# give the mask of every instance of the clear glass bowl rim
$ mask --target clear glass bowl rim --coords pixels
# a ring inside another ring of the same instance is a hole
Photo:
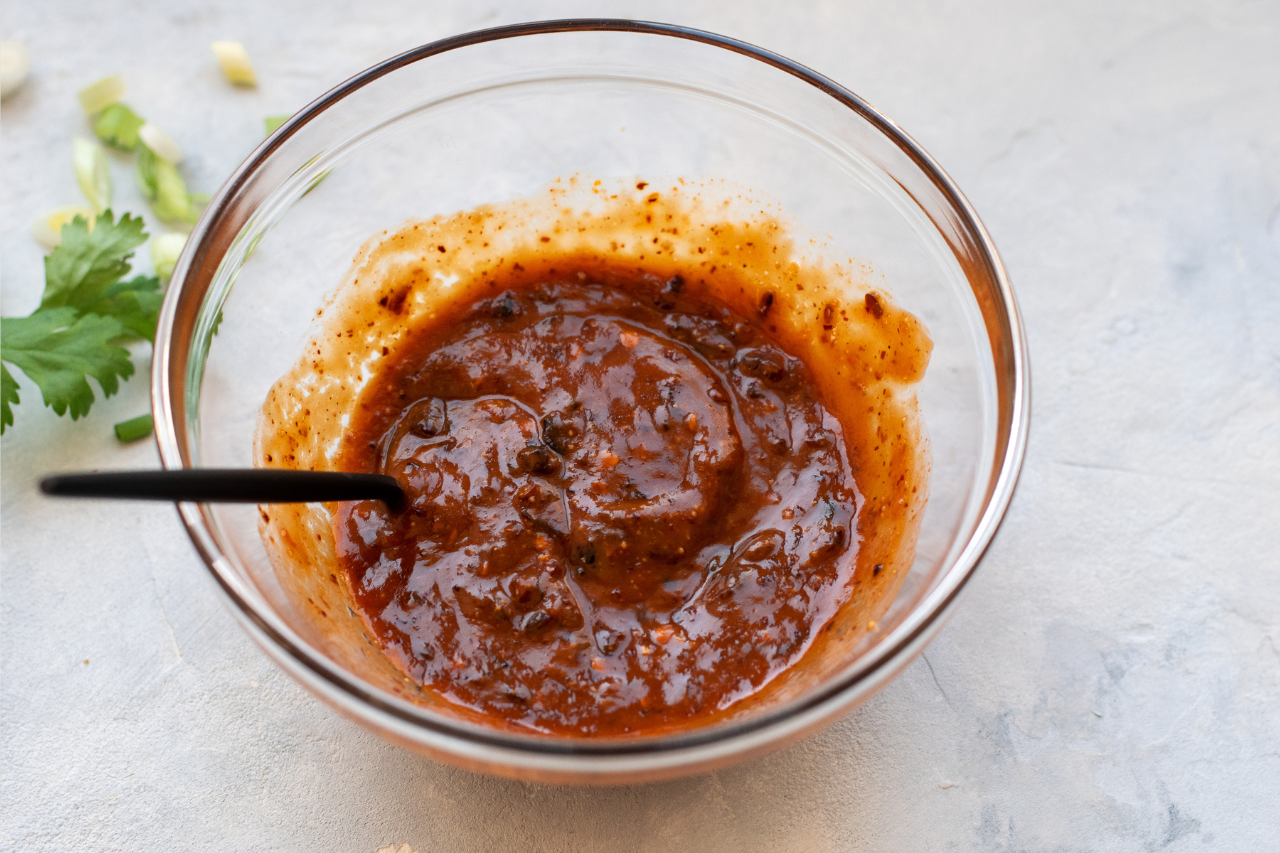
[[[338,692],[395,719],[401,732],[405,723],[435,735],[508,751],[548,755],[605,757],[674,752],[741,740],[744,750],[753,750],[773,726],[785,740],[789,721],[812,714],[824,705],[849,706],[874,691],[918,654],[939,631],[992,540],[1013,495],[1025,453],[1029,429],[1030,389],[1027,345],[1014,294],[994,243],[964,195],[939,165],[914,140],[863,99],[828,78],[775,53],[729,37],[678,25],[622,19],[579,18],[522,23],[464,33],[411,49],[355,75],[300,110],[256,149],[221,187],[192,232],[175,270],[161,311],[152,366],[152,405],[161,464],[167,469],[191,467],[186,425],[187,378],[192,329],[222,256],[210,257],[209,241],[228,216],[228,203],[282,144],[300,128],[358,89],[400,68],[449,51],[493,41],[557,33],[594,32],[630,33],[686,39],[749,57],[802,80],[858,114],[903,151],[946,198],[995,285],[993,311],[997,336],[991,339],[998,392],[996,471],[988,486],[985,505],[961,554],[907,618],[839,677],[797,699],[748,718],[682,733],[621,741],[571,740],[513,734],[430,716],[406,702],[375,693],[313,649],[282,634],[239,593],[236,582],[224,575],[227,563],[198,503],[177,505],[189,535],[213,577],[239,613],[261,636],[290,658],[291,663]],[[992,338],[992,317],[987,315],[988,337]]]

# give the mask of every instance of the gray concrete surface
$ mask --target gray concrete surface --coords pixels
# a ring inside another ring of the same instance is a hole
[[[73,94],[101,74],[124,72],[134,106],[160,121],[187,147],[193,186],[212,191],[259,139],[263,115],[288,112],[362,67],[419,42],[495,23],[589,13],[667,20],[717,30],[771,48],[836,78],[884,110],[934,154],[968,194],[1000,246],[1024,308],[1033,353],[1035,412],[1024,478],[1001,532],[951,625],[914,665],[866,706],[796,747],[730,770],[671,783],[597,790],[519,784],[459,772],[400,751],[332,714],[276,670],[233,623],[169,507],[47,502],[33,494],[34,478],[51,469],[154,465],[150,445],[117,446],[109,425],[146,409],[147,385],[137,378],[79,423],[53,417],[27,382],[15,429],[4,436],[0,584],[0,850],[367,852],[405,842],[418,852],[586,850],[1167,851],[1280,849],[1280,6],[1272,2],[791,2],[300,2],[2,2],[1,36],[28,42],[34,76],[0,111],[0,257],[4,315],[30,312],[42,288],[41,252],[27,231],[37,211],[79,199],[70,168],[70,138],[87,130]],[[206,45],[217,37],[243,40],[261,73],[258,91],[234,91],[221,82]],[[122,162],[115,178],[124,207],[143,209]]]

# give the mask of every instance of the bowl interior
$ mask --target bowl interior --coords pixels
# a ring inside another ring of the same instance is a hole
[[[901,635],[931,618],[939,589],[972,569],[976,534],[989,510],[1010,442],[1008,318],[979,227],[929,162],[868,109],[760,57],[718,44],[652,32],[582,30],[531,34],[410,54],[318,101],[270,139],[213,202],[174,281],[171,346],[179,355],[166,377],[174,420],[166,462],[211,467],[250,466],[257,416],[269,387],[297,361],[316,310],[341,279],[363,242],[406,221],[521,196],[563,178],[724,179],[775,201],[806,231],[821,235],[844,256],[870,261],[884,277],[879,285],[926,324],[935,346],[930,367],[916,390],[932,453],[930,493],[912,568],[877,633],[852,652],[830,678],[852,691]],[[291,587],[278,579],[259,538],[256,507],[208,506],[199,513],[217,571],[261,622],[352,689],[394,700],[394,680],[332,646]],[[404,714],[447,727],[429,708],[403,707]]]

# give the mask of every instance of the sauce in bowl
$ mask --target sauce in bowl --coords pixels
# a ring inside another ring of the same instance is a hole
[[[776,220],[752,225],[712,218],[686,199],[663,200],[641,183],[638,197],[612,195],[595,211],[574,210],[551,191],[560,219],[541,234],[524,211],[489,208],[407,226],[368,245],[303,362],[271,392],[258,438],[262,464],[383,472],[397,477],[411,497],[408,509],[394,514],[376,501],[331,507],[330,552],[285,547],[309,536],[277,508],[264,516],[263,537],[284,575],[319,559],[338,568],[307,599],[330,619],[317,594],[350,603],[373,644],[433,701],[495,726],[551,734],[622,736],[695,727],[770,698],[838,639],[846,646],[875,625],[910,562],[927,473],[926,453],[907,386],[922,375],[931,346],[921,324],[875,289],[851,293],[843,270],[800,264]]]

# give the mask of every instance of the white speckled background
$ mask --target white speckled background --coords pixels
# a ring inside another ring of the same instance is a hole
[[[414,44],[501,22],[585,14],[644,17],[712,29],[771,48],[839,80],[884,110],[935,155],[971,198],[1005,256],[1029,329],[1034,377],[1032,439],[1020,488],[1000,534],[951,624],[920,660],[867,705],[801,745],[731,770],[664,784],[599,790],[518,784],[459,772],[395,749],[334,715],[277,671],[232,622],[169,506],[50,502],[34,495],[34,478],[48,470],[156,465],[151,445],[117,446],[110,424],[146,410],[147,383],[137,377],[80,423],[52,417],[26,382],[16,425],[3,439],[3,558],[0,593],[0,850],[368,852],[405,841],[420,853],[472,850],[925,851],[1275,850],[1280,847],[1280,6],[1268,0],[1105,2],[583,2],[92,2],[2,0],[0,36],[28,42],[34,77],[0,111],[0,254],[4,315],[29,313],[42,291],[41,253],[28,228],[39,210],[80,200],[70,168],[70,138],[89,132],[73,93],[112,71],[126,75],[131,105],[168,128],[186,148],[193,188],[212,191],[260,138],[262,116],[289,112],[356,71]],[[243,40],[259,69],[261,88],[249,93],[225,85],[206,45],[217,37]],[[142,210],[124,159],[115,163],[118,207]]]

